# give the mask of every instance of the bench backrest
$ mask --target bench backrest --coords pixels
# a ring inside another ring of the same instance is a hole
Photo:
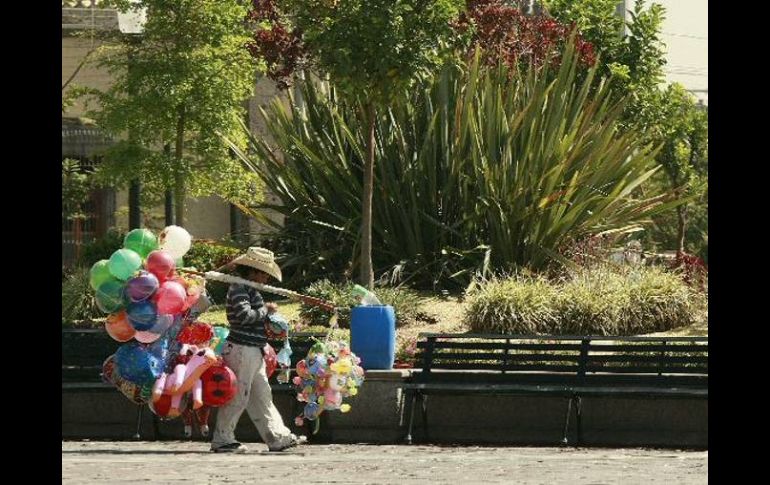
[[[497,381],[518,380],[581,380],[622,382],[629,381],[638,382],[641,377],[653,381],[657,378],[680,379],[682,383],[704,382],[708,375],[708,337],[633,337],[496,335],[476,334],[421,334],[417,345],[415,381],[451,379]],[[486,371],[461,376],[451,371]]]

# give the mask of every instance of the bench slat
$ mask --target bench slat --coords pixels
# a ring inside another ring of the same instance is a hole
[[[570,372],[574,373],[578,370],[578,365],[553,365],[543,364],[521,365],[512,364],[508,365],[481,363],[473,363],[469,362],[461,363],[447,362],[449,363],[434,362],[431,367],[433,369],[446,369],[469,370],[487,370],[510,371],[540,371],[563,372]]]
[[[671,344],[663,345],[657,344],[645,345],[647,344],[637,345],[620,345],[610,344],[604,345],[591,342],[589,352],[673,352],[708,353],[708,345],[693,345]]]
[[[704,364],[708,364],[708,357],[696,356],[640,355],[593,355],[588,357],[587,361],[589,366],[596,363],[611,362],[649,362],[666,364],[675,363],[683,363]]]
[[[437,341],[433,344],[435,349],[452,348],[450,349],[487,350],[491,349],[498,350],[535,350],[558,351],[578,351],[582,348],[580,344],[567,343],[563,344],[557,343],[534,343],[530,344],[522,343],[488,342],[467,342],[445,341]],[[428,341],[417,341],[417,348],[424,349],[428,347]]]
[[[659,373],[668,374],[708,374],[708,368],[703,366],[630,366],[626,367],[622,366],[592,366],[590,365],[586,367],[586,372],[593,373],[617,373],[640,374],[655,374]]]
[[[569,355],[565,354],[526,354],[482,353],[461,353],[439,352],[434,352],[433,357],[434,362],[442,360],[459,360],[476,361],[481,360],[534,361],[532,362],[553,361],[577,362],[580,356],[576,354]],[[418,359],[424,359],[425,354],[419,353],[414,357]]]

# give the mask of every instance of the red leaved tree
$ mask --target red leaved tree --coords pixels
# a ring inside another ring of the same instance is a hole
[[[541,66],[552,54],[551,61],[554,65],[560,64],[560,55],[573,30],[573,26],[561,23],[543,14],[533,15],[524,14],[519,7],[509,5],[503,0],[467,0],[467,10],[460,17],[454,27],[461,34],[470,34],[470,55],[479,47],[484,62],[489,65],[496,65],[501,62],[511,67],[518,64],[530,64]],[[587,67],[595,63],[596,57],[593,45],[576,34],[575,47],[579,53],[581,62]]]
[[[305,56],[301,32],[293,27],[281,11],[276,0],[253,0],[253,7],[250,12],[249,19],[255,26],[254,41],[248,45],[248,49],[255,58],[264,60],[267,66],[267,76],[274,81],[280,89],[286,89],[291,85],[293,76],[296,70],[300,68]]]

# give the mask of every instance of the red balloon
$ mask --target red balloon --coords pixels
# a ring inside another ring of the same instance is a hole
[[[169,412],[171,407],[171,395],[167,394],[163,394],[157,402],[150,401],[149,406],[153,413],[160,417],[168,417]]]
[[[162,283],[157,292],[157,310],[159,314],[168,314],[173,315],[182,311],[187,296],[184,287],[175,281],[167,281]]]
[[[160,283],[172,278],[175,267],[175,263],[173,258],[168,252],[161,250],[154,250],[147,256],[146,265],[146,269],[157,277]]]
[[[277,355],[274,349],[267,343],[263,349],[267,378],[269,379],[275,371],[278,366]]]
[[[183,344],[198,345],[207,344],[212,339],[214,335],[212,327],[208,323],[200,322],[194,322],[182,328],[177,337],[177,341]]]
[[[201,377],[203,390],[202,397],[204,405],[215,407],[221,406],[229,402],[235,395],[237,391],[237,378],[232,370],[223,364],[213,366],[206,370]]]

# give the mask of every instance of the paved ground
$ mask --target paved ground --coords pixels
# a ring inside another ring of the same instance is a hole
[[[272,483],[279,484],[364,483],[368,484],[445,483],[604,484],[706,484],[708,480],[708,451],[624,449],[516,448],[463,446],[457,447],[378,445],[305,445],[292,454],[268,453],[262,443],[248,444],[250,453],[243,455],[209,454],[207,442],[62,442],[62,483],[132,483],[145,482],[168,483]]]

